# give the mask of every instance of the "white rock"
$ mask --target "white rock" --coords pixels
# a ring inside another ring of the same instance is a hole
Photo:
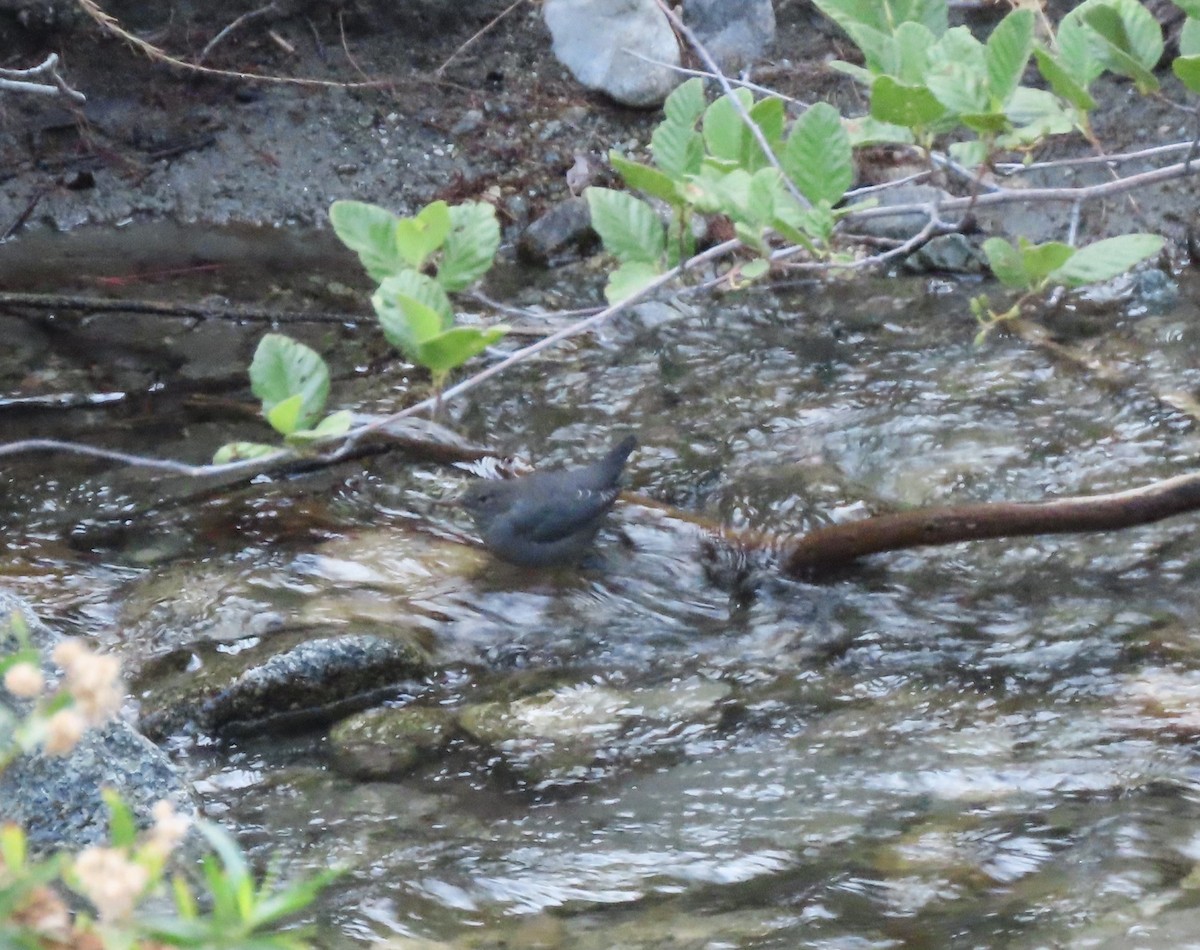
[[[553,38],[553,52],[583,86],[603,92],[622,104],[638,107],[651,107],[660,104],[682,78],[666,66],[655,66],[634,53],[654,61],[674,65],[680,64],[680,49],[670,25],[653,0],[544,0],[543,16]]]

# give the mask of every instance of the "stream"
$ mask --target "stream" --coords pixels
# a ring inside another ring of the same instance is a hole
[[[307,913],[321,947],[759,948],[1178,947],[1200,930],[1196,863],[1200,858],[1200,562],[1190,516],[1115,534],[1006,540],[880,555],[821,585],[788,581],[754,563],[731,584],[728,560],[683,513],[780,536],[874,513],[970,501],[1025,500],[1118,490],[1188,471],[1200,448],[1195,425],[1168,396],[1200,392],[1197,279],[1182,274],[1178,296],[1152,294],[1136,280],[1044,315],[1053,332],[1114,369],[1106,378],[1001,332],[977,346],[968,298],[993,286],[926,275],[817,283],[645,303],[590,337],[516,367],[444,409],[438,421],[472,441],[547,467],[591,460],[629,431],[638,436],[620,501],[586,569],[531,573],[496,562],[480,549],[455,498],[477,470],[391,452],[308,472],[216,487],[65,454],[7,457],[0,469],[0,581],[53,624],[123,658],[137,715],[193,784],[200,809],[286,877],[340,864],[346,871]],[[225,441],[270,438],[252,408],[244,371],[265,325],[120,313],[79,313],[0,309],[0,441],[49,436],[202,463]],[[0,290],[130,296],[362,314],[366,280],[326,236],[158,227],[24,239],[0,248]],[[312,643],[387,642],[405,659],[353,703],[277,720],[196,725],[198,680]],[[334,408],[383,413],[428,394],[425,380],[393,357],[367,319],[283,326],[331,362]],[[596,303],[604,275],[584,269],[496,275],[487,290],[512,305],[552,310]],[[396,735],[417,737],[401,760]]]

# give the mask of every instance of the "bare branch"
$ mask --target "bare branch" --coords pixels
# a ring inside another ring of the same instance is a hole
[[[1137,488],[1107,494],[1063,498],[1041,502],[986,503],[903,512],[818,529],[785,545],[784,572],[792,576],[808,576],[838,569],[866,555],[923,546],[952,544],[964,541],[1051,534],[1108,531],[1148,524],[1200,508],[1200,473],[1189,473]]]
[[[632,50],[626,49],[626,53],[649,64],[664,68],[682,75],[715,80],[719,79],[719,74],[705,70],[694,69],[661,61]],[[750,81],[738,78],[726,77],[727,82],[732,86],[749,89],[754,92],[758,92],[766,96],[807,108],[811,103],[788,96],[780,92]]]
[[[86,102],[84,94],[70,87],[57,71],[59,60],[57,54],[51,53],[42,63],[35,67],[23,70],[9,69],[0,69],[0,89],[42,95],[62,96],[78,103]],[[41,77],[48,77],[52,84],[29,81]]]
[[[273,13],[277,13],[279,9],[276,3],[273,1],[264,6],[244,13],[236,18],[214,36],[203,48],[197,59],[197,63],[203,63],[215,47],[242,25],[253,20]]]
[[[367,319],[366,315],[321,312],[283,311],[259,308],[219,308],[215,306],[130,299],[120,299],[67,295],[0,292],[0,307],[23,307],[41,310],[70,310],[94,313],[114,312],[156,314],[172,317],[227,320],[239,322],[264,322],[274,324],[299,323],[333,323],[345,325],[357,324]]]

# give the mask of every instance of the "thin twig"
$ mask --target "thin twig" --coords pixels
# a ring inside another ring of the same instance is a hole
[[[94,457],[127,465],[192,477],[200,477],[257,472],[279,461],[295,457],[295,453],[285,449],[267,456],[218,465],[208,464],[196,465],[173,460],[136,455],[102,448],[82,443],[75,443],[52,439],[29,439],[0,445],[0,457],[37,452],[59,452]]]
[[[57,71],[59,56],[52,52],[42,63],[37,66],[25,69],[0,69],[0,89],[44,95],[60,95],[79,103],[86,102],[86,95],[70,87]],[[48,84],[28,81],[43,76],[52,80],[52,84]]]
[[[203,63],[215,47],[234,31],[241,26],[250,21],[272,13],[278,13],[277,2],[273,1],[260,8],[243,13],[216,34],[203,48],[197,59],[197,63]]]
[[[623,51],[651,65],[657,66],[683,75],[707,79],[719,80],[719,75],[713,72],[691,68],[658,60],[629,49]],[[726,77],[729,85],[748,89],[768,97],[774,98],[806,108],[811,104],[787,95],[778,91],[747,80],[738,78]]]
[[[966,208],[999,205],[1017,202],[1043,201],[1066,202],[1084,201],[1114,196],[1141,187],[1186,176],[1194,172],[1185,161],[1135,175],[1094,185],[1078,187],[1013,189],[1004,188],[982,195],[945,199],[938,204],[939,211],[952,211]],[[850,219],[862,220],[925,210],[926,204],[913,203],[868,209],[849,215]]]
[[[778,159],[762,131],[736,95],[729,80],[720,69],[715,60],[694,33],[679,17],[664,0],[655,0],[658,6],[671,24],[689,43],[712,72],[728,98],[732,107],[749,131],[762,151],[769,164],[779,172],[782,180],[790,195],[804,208],[810,208],[811,204],[800,192],[789,175],[785,173]]]
[[[304,461],[315,464],[332,464],[352,454],[363,438],[407,417],[433,409],[442,402],[459,396],[508,368],[564,340],[590,330],[683,273],[729,253],[742,243],[736,239],[732,239],[699,254],[666,272],[624,300],[516,351],[492,366],[466,379],[442,393],[388,416],[377,419],[342,436],[318,440],[322,444],[341,443],[332,452]],[[191,477],[208,477],[224,475],[258,473],[280,462],[301,459],[294,451],[284,449],[265,457],[217,465],[194,465],[173,460],[134,455],[84,444],[48,439],[31,439],[0,445],[0,457],[35,452],[69,452]]]
[[[439,401],[447,401],[465,393],[508,368],[562,341],[592,329],[683,273],[731,252],[742,244],[738,239],[731,239],[698,254],[662,274],[625,299],[521,349],[515,351],[504,359],[456,384],[443,392],[349,433],[346,438],[346,445],[351,446],[364,436],[393,422],[419,413],[435,409]]]
[[[853,200],[879,192],[885,191],[928,179],[933,172],[925,170],[909,176],[873,185],[865,186],[845,192],[845,200]]]
[[[278,76],[269,74],[256,74],[233,70],[220,69],[192,63],[171,55],[125,30],[114,17],[102,10],[94,0],[77,0],[82,9],[102,28],[126,41],[151,59],[193,72],[209,75],[221,76],[255,82],[322,88],[355,89],[360,88],[383,88],[394,86],[397,81],[392,79],[351,82]]]
[[[1021,163],[997,163],[993,166],[996,171],[1008,175],[1064,167],[1071,167],[1094,164],[1106,164],[1113,165],[1191,149],[1193,143],[1184,142],[1170,144],[1124,153],[1118,153],[1100,156],[1092,155],[1025,164]]]
[[[434,71],[434,75],[441,77],[449,64],[453,61],[479,38],[484,35],[517,7],[526,0],[513,0],[513,2],[463,43]]]
[[[294,323],[333,323],[345,325],[359,324],[367,319],[365,315],[319,312],[311,313],[254,308],[217,308],[207,305],[66,295],[0,292],[0,307],[22,307],[43,310],[70,310],[94,313],[110,313],[114,312],[156,314],[172,317],[227,320],[241,322]]]

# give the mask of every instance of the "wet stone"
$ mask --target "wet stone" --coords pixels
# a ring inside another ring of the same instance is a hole
[[[524,263],[547,267],[554,260],[573,254],[584,254],[598,243],[598,237],[591,226],[590,213],[587,201],[581,197],[572,197],[556,205],[526,228],[518,242],[518,255]]]
[[[428,707],[411,707],[373,709],[346,719],[331,730],[329,739],[334,766],[340,771],[361,778],[374,779],[402,774],[426,759],[432,758],[448,744],[458,728],[456,716],[447,710]]]
[[[482,703],[466,707],[460,714],[460,725],[474,740],[500,753],[510,768],[533,781],[552,784],[567,784],[600,779],[616,764],[632,762],[679,749],[686,734],[695,737],[687,727],[700,724],[709,728],[717,726],[732,688],[727,683],[694,677],[656,687],[626,690],[592,682],[567,685],[509,702]]]
[[[181,732],[239,734],[290,730],[324,724],[375,702],[401,682],[426,674],[425,654],[406,636],[345,635],[313,638],[311,631],[273,636],[267,644],[257,644],[230,656],[205,645],[203,655],[181,650],[144,669],[139,686],[143,701],[141,725],[148,735],[158,738]]]

